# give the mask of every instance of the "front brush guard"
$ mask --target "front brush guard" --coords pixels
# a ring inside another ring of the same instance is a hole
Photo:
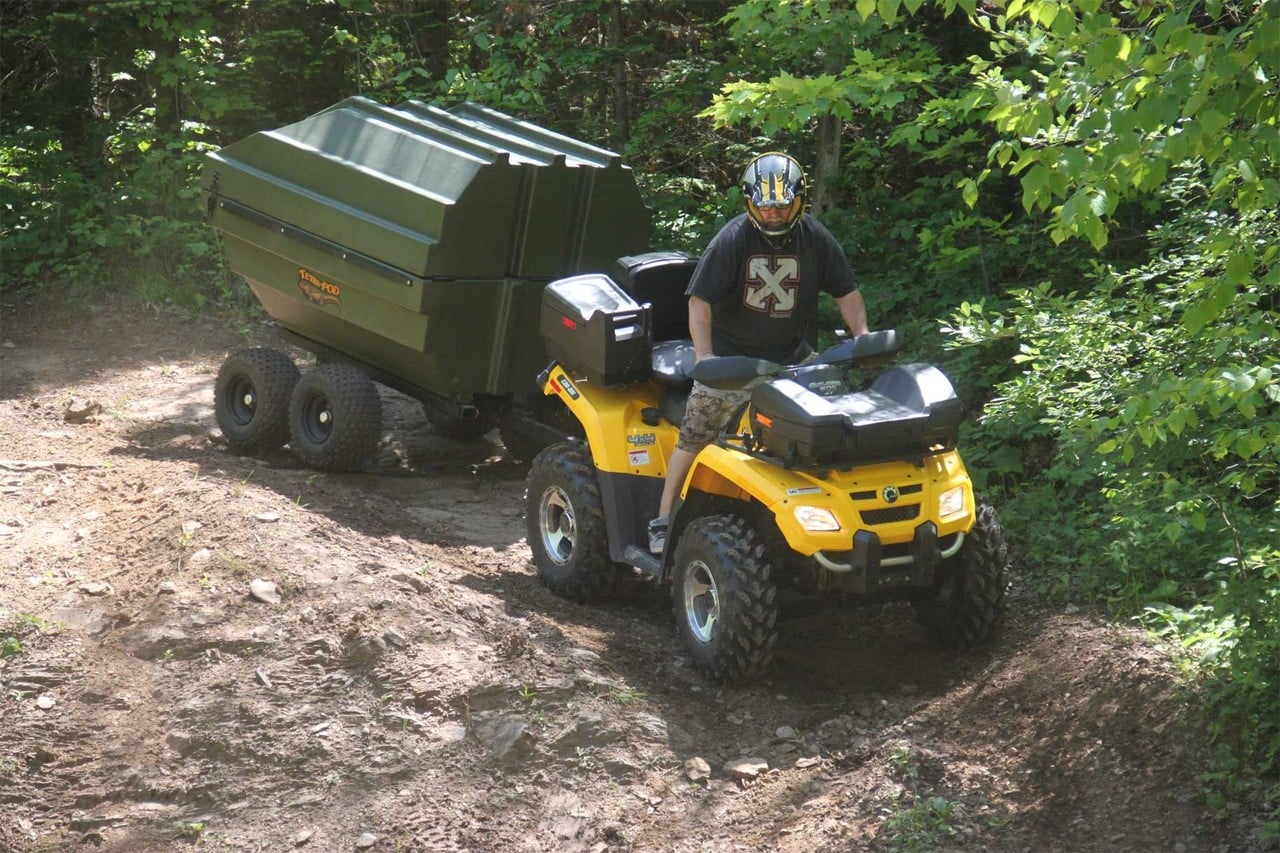
[[[936,524],[928,520],[917,527],[908,553],[888,557],[882,556],[882,546],[878,535],[872,531],[860,530],[854,534],[852,551],[847,552],[848,562],[836,561],[819,550],[813,556],[820,566],[838,576],[840,589],[845,592],[861,595],[869,595],[885,589],[907,587],[926,589],[934,585],[937,563],[954,555],[960,550],[964,540],[964,533],[956,533],[954,540],[945,549],[939,550]]]

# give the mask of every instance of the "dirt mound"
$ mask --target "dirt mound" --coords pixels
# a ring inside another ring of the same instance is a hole
[[[166,851],[204,845],[247,850],[806,850],[971,848],[993,850],[1244,850],[1258,847],[1250,807],[1215,822],[1197,797],[1206,749],[1165,657],[1138,634],[1039,606],[1017,577],[1009,618],[994,645],[960,657],[929,648],[905,608],[809,611],[785,624],[773,675],[752,688],[718,689],[694,676],[678,646],[666,594],[637,582],[620,603],[591,609],[552,597],[538,582],[523,538],[522,497],[527,466],[507,460],[496,436],[465,445],[435,434],[415,402],[383,390],[387,424],[378,457],[361,474],[325,475],[299,467],[286,451],[258,459],[229,455],[216,432],[211,409],[213,376],[227,351],[250,344],[279,345],[268,325],[241,332],[219,322],[109,309],[71,320],[27,311],[3,315],[0,423],[0,849]]]

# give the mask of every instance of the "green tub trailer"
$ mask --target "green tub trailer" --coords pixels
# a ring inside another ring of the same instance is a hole
[[[615,269],[618,257],[644,255],[651,223],[630,169],[613,153],[469,102],[447,110],[413,100],[393,107],[356,96],[284,128],[256,133],[207,156],[202,175],[210,223],[223,237],[231,269],[243,277],[288,341],[316,354],[318,365],[305,374],[281,351],[258,347],[229,355],[216,382],[215,416],[230,446],[241,453],[274,450],[286,443],[310,467],[334,471],[358,467],[375,449],[382,428],[376,381],[418,399],[435,428],[457,439],[477,438],[499,425],[509,447],[524,456],[564,434],[565,424],[535,388],[535,376],[547,360],[538,324],[542,290],[552,279]]]

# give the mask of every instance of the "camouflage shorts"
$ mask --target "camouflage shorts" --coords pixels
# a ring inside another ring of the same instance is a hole
[[[723,429],[728,419],[750,396],[750,390],[729,390],[715,389],[695,382],[682,420],[677,448],[696,453],[715,439]]]

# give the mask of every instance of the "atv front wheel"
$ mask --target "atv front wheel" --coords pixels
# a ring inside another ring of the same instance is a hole
[[[624,574],[623,567],[610,561],[603,507],[591,454],[584,446],[561,443],[547,447],[534,458],[527,480],[526,515],[528,541],[540,578],[556,594],[576,601],[591,602],[605,599],[614,593]]]
[[[759,535],[746,520],[732,514],[702,518],[688,525],[678,542],[674,557],[673,589],[674,611],[680,635],[698,670],[716,682],[730,683],[757,678],[769,668],[777,638],[777,588],[772,578],[773,568]]]
[[[358,368],[344,364],[328,364],[310,371],[299,380],[290,400],[289,423],[292,449],[303,463],[314,469],[328,471],[356,470],[376,449],[381,430],[381,404],[374,382]]]
[[[300,375],[298,368],[290,358],[280,351],[265,346],[236,351],[223,362],[215,381],[215,418],[230,448],[237,453],[250,454],[278,449],[289,440],[288,414],[290,397]]]
[[[1005,534],[994,509],[985,503],[977,507],[977,519],[957,555],[940,564],[942,579],[933,598],[914,605],[917,619],[934,645],[946,648],[968,648],[990,637],[1002,614],[1007,583],[1006,572],[1009,563]]]

